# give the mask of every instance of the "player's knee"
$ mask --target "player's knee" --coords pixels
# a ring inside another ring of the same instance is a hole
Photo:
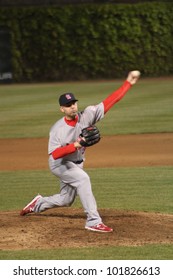
[[[87,173],[83,173],[80,180],[81,184],[90,184],[90,178]]]
[[[66,205],[68,207],[72,205],[75,199],[75,197],[70,197],[67,202]]]
[[[67,207],[72,205],[75,199],[76,195],[76,189],[72,189],[74,190],[70,193],[68,193],[68,195],[64,197],[64,201],[63,202],[64,206],[68,206]]]

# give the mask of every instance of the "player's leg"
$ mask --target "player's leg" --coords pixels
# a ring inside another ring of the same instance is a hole
[[[36,204],[34,210],[34,212],[40,212],[56,207],[62,207],[69,206],[74,202],[76,195],[76,189],[68,185],[61,182],[61,186],[60,193],[56,194],[51,196],[45,197],[40,198],[38,202]]]
[[[87,216],[86,226],[92,226],[98,224],[102,222],[101,218],[97,210],[96,202],[92,191],[90,179],[88,175],[82,168],[82,164],[79,166],[73,163],[68,162],[66,166],[55,167],[51,170],[53,174],[61,180],[61,189],[60,193],[52,196],[47,197],[43,197],[39,199],[34,208],[34,212],[41,212],[54,207],[58,207],[68,206],[72,204],[77,194],[78,194],[85,212]],[[65,168],[66,172],[62,172]]]
[[[59,194],[51,195],[53,196],[44,197],[40,195],[38,195],[21,210],[20,215],[24,216],[24,215],[35,212],[36,213],[37,213],[56,207],[61,207],[70,206],[74,201],[77,194],[76,189],[63,183],[61,183],[61,189]]]
[[[72,168],[65,172],[61,175],[61,179],[65,184],[69,184],[76,189],[85,212],[87,216],[86,226],[93,226],[101,223],[103,221],[102,220],[97,210],[97,205],[92,191],[90,179],[87,173],[82,169],[76,166],[76,168]]]

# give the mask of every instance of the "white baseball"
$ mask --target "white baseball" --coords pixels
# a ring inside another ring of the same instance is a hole
[[[132,74],[136,77],[140,76],[141,73],[139,72],[141,71],[135,70],[131,72],[133,73]]]

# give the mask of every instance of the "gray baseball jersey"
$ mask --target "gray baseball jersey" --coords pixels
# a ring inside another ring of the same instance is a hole
[[[96,123],[97,122],[104,117],[104,110],[103,103],[101,103],[95,106],[88,106],[83,112],[79,112],[78,115],[78,121],[75,126],[75,127],[69,125],[65,122],[64,118],[61,119],[54,124],[50,131],[49,143],[48,148],[48,154],[51,154],[56,148],[65,146],[69,144],[70,143],[74,143],[78,138],[80,134],[82,129]],[[63,164],[67,161],[71,161],[75,162],[84,159],[84,148],[83,148],[76,150],[76,153],[70,154],[62,158],[56,160],[56,166]]]
[[[34,212],[40,212],[50,208],[57,207],[70,206],[74,201],[77,194],[79,197],[87,217],[86,222],[86,226],[94,226],[102,222],[102,220],[98,212],[96,202],[92,190],[90,179],[87,173],[83,169],[83,162],[79,162],[84,160],[85,147],[78,149],[74,152],[56,160],[52,157],[51,153],[59,147],[62,147],[75,142],[78,138],[80,134],[82,129],[86,127],[94,124],[100,120],[104,117],[104,109],[103,102],[95,106],[89,106],[82,112],[78,112],[78,121],[75,126],[71,126],[67,124],[64,118],[63,118],[56,122],[50,130],[50,134],[48,147],[49,159],[49,166],[51,171],[54,175],[60,179],[60,193],[47,197],[42,197],[38,202],[35,207]]]

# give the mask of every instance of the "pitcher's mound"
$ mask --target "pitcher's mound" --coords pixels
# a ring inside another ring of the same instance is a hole
[[[100,233],[89,231],[84,229],[85,223],[85,216],[82,209],[64,208],[56,208],[58,209],[49,210],[40,214],[32,214],[25,216],[20,216],[18,212],[14,211],[4,212],[0,212],[0,237],[0,250],[37,249],[47,249],[69,247],[74,248],[78,247],[103,246],[116,246],[120,245],[133,246],[148,244],[173,244],[173,215],[165,214],[127,211],[118,211],[111,209],[100,209],[99,211],[103,219],[103,222],[115,230],[111,233]]]

